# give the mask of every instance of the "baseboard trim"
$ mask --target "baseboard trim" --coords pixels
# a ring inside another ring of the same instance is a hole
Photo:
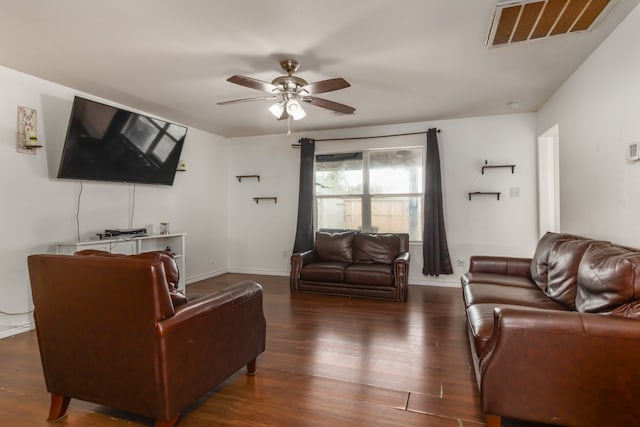
[[[185,283],[187,285],[200,281],[204,280],[221,275],[230,272],[226,269],[220,269],[218,270],[213,271],[205,273],[204,273],[186,278]]]
[[[203,280],[218,276],[225,273],[248,274],[259,274],[267,276],[289,276],[289,271],[287,270],[264,269],[242,268],[232,268],[224,269],[191,277],[187,280],[187,284],[194,283]],[[460,282],[453,278],[447,279],[430,279],[426,277],[423,279],[414,280],[410,278],[409,283],[410,285],[423,286],[437,286],[445,288],[456,288],[460,286]]]
[[[278,276],[282,276],[289,277],[289,270],[264,269],[255,269],[233,268],[233,267],[228,269],[228,273],[249,274],[261,275]]]
[[[35,325],[33,321],[26,324],[13,326],[9,327],[6,329],[0,330],[0,339],[6,338],[30,331],[35,329]]]
[[[449,280],[436,280],[422,279],[416,280],[410,279],[409,282],[411,285],[428,286],[447,287],[452,288],[456,288],[460,286],[459,281]]]

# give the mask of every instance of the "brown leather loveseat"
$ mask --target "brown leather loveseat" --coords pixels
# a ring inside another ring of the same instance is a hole
[[[566,426],[640,426],[640,407],[637,403],[640,387],[640,250],[568,234],[547,233],[539,242],[533,258],[518,258],[483,256],[471,257],[469,272],[462,276],[462,288],[467,317],[470,347],[481,398],[481,406],[487,417],[488,427],[500,427],[502,417]]]
[[[242,282],[192,301],[174,305],[170,296],[170,287],[162,260],[155,255],[117,256],[79,256],[42,254],[29,256],[28,261],[38,342],[47,390],[51,393],[50,422],[64,417],[71,398],[92,402],[155,419],[155,427],[171,427],[177,422],[180,412],[245,365],[249,373],[255,373],[256,357],[265,350],[266,325],[262,307],[263,298],[261,285],[253,282]]]
[[[292,292],[322,293],[407,301],[408,293],[409,253],[409,235],[401,233],[397,234],[385,234],[350,232],[335,233],[317,232],[315,236],[315,246],[312,250],[293,254],[291,258],[290,286]]]

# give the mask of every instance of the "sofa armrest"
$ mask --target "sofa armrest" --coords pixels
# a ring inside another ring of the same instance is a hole
[[[299,290],[299,283],[300,273],[303,267],[313,262],[317,259],[317,253],[314,248],[313,249],[298,253],[294,253],[291,257],[290,261],[291,265],[290,276],[290,288],[293,293]]]
[[[523,258],[494,256],[472,256],[470,259],[470,263],[469,272],[488,273],[517,276],[526,277],[530,277],[530,267],[532,260],[531,258]]]
[[[564,425],[634,425],[640,416],[640,409],[637,405],[636,385],[640,383],[640,370],[636,369],[640,349],[640,320],[620,317],[519,307],[503,307],[494,309],[494,332],[480,358],[480,374],[478,378],[481,391],[481,405],[484,413]]]
[[[410,259],[410,253],[408,252],[402,252],[395,258],[394,263],[408,263]]]
[[[265,349],[266,323],[263,312],[263,295],[262,288],[258,283],[246,281],[229,286],[219,291],[183,305],[176,309],[175,315],[156,324],[157,338],[160,356],[157,362],[159,375],[163,376],[167,386],[168,404],[176,406],[176,412],[181,410],[180,404],[188,405],[212,388],[212,384],[218,384],[239,369],[253,360]]]
[[[409,270],[410,252],[401,252],[395,259],[393,262],[393,268],[397,300],[406,302],[408,298],[408,282]]]

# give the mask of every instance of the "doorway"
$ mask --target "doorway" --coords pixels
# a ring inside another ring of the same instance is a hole
[[[538,137],[538,232],[540,237],[548,231],[555,232],[559,232],[560,228],[560,198],[559,175],[559,126],[557,124]]]

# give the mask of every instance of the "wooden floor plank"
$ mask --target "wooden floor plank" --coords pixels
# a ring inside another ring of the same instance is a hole
[[[411,285],[408,303],[308,294],[290,294],[288,278],[276,276],[226,274],[187,286],[190,298],[207,294],[239,281],[252,280],[264,286],[264,309],[267,322],[267,349],[258,359],[258,375],[247,376],[243,368],[196,402],[182,414],[178,425],[182,427],[217,426],[396,426],[477,427],[484,425],[484,417],[479,408],[479,396],[470,359],[465,324],[465,315],[459,289]],[[49,426],[45,419],[48,412],[49,400],[43,378],[35,332],[30,332],[0,340],[0,419],[3,425],[20,426]],[[61,425],[73,427],[96,426],[152,426],[152,420],[86,402],[72,400],[68,416]],[[505,420],[505,427],[532,426],[513,420]]]

